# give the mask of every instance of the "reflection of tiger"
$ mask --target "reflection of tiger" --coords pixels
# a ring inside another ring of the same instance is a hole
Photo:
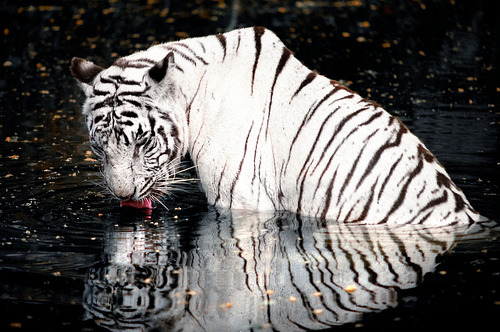
[[[177,235],[188,223],[161,223],[158,228],[139,223],[135,226],[111,227],[105,239],[105,259],[101,267],[94,266],[89,272],[84,295],[85,308],[98,324],[113,330],[121,330],[218,331],[264,330],[283,331],[316,330],[361,320],[364,313],[375,312],[398,305],[398,290],[416,287],[427,273],[434,270],[437,257],[448,250],[465,229],[452,226],[443,227],[368,225],[364,226],[333,223],[327,226],[320,219],[300,219],[289,213],[273,215],[242,213],[221,216],[213,211],[204,215],[190,239],[190,245],[183,245]]]
[[[365,99],[338,83],[320,75],[301,64],[273,33],[261,27],[236,30],[228,33],[158,45],[118,60],[108,70],[79,58],[73,58],[71,69],[87,96],[84,108],[93,149],[102,158],[106,182],[114,195],[123,200],[139,200],[165,193],[168,189],[178,160],[188,152],[196,166],[202,187],[210,203],[222,208],[260,210],[288,210],[299,214],[350,222],[402,224],[429,224],[440,225],[474,222],[479,217],[436,159],[424,146],[397,118],[390,115],[375,103]]]

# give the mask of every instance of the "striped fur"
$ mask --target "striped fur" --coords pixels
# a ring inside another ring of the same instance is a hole
[[[340,84],[310,70],[297,60],[292,53],[272,32],[261,27],[236,30],[223,34],[157,45],[119,60],[106,70],[82,59],[73,59],[72,71],[88,97],[84,105],[93,149],[103,157],[105,179],[116,196],[139,200],[152,195],[157,173],[171,174],[173,169],[162,171],[173,160],[177,160],[189,152],[209,202],[223,209],[272,210],[287,210],[303,215],[354,223],[421,224],[435,225],[466,224],[480,219],[463,194],[453,183],[444,169],[427,149],[397,118],[392,116],[375,103],[365,99]],[[135,154],[142,135],[156,143],[151,146],[149,160],[140,148]]]

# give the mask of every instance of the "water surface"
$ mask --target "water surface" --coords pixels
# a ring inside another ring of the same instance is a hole
[[[159,206],[150,217],[123,209],[100,185],[99,166],[90,151],[79,107],[83,99],[68,71],[70,57],[81,56],[104,65],[153,43],[220,32],[233,27],[264,25],[274,30],[306,65],[375,101],[402,120],[436,156],[476,209],[492,220],[500,220],[498,173],[500,164],[499,111],[500,90],[498,1],[415,1],[405,2],[319,1],[242,1],[155,2],[51,1],[48,6],[8,0],[1,8],[0,68],[0,329],[95,331],[127,329],[172,330],[303,330],[372,330],[382,326],[388,330],[470,327],[487,330],[500,314],[498,232],[489,228],[451,229],[352,227],[282,214],[221,214],[208,207],[195,182],[164,200],[168,210]]]

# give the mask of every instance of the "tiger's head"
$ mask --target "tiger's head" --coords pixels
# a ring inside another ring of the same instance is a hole
[[[157,63],[147,59],[137,60],[132,63],[125,58],[119,60],[113,65],[106,69],[80,58],[72,58],[70,69],[86,96],[83,111],[88,129],[91,148],[102,163],[102,173],[107,187],[111,193],[123,202],[142,201],[157,198],[167,192],[169,183],[173,179],[180,157],[184,154],[179,126],[180,120],[170,114],[168,110],[168,92],[171,88],[167,73],[173,62],[173,52]]]

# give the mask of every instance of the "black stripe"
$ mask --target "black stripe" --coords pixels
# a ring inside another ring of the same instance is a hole
[[[116,88],[117,86],[117,82],[114,81],[104,77],[100,76],[100,82],[104,84],[111,84],[115,86]]]
[[[138,86],[142,85],[142,82],[132,81],[130,80],[126,80],[122,79],[120,83],[126,85]]]
[[[427,181],[425,180],[423,180],[422,184],[421,189],[418,193],[416,197],[418,199],[420,199],[420,196],[424,193],[427,188]]]
[[[305,121],[309,121],[322,104],[334,94],[341,89],[341,87],[337,85],[334,85],[334,88],[326,95],[324,97],[311,111],[310,110],[306,116]]]
[[[189,125],[190,123],[190,121],[191,107],[194,101],[197,96],[204,78],[206,71],[202,76],[198,83],[197,89],[193,97],[187,106],[186,111],[187,124]]]
[[[362,108],[352,113],[345,117],[340,121],[330,139],[327,143],[323,150],[323,151],[318,161],[317,166],[322,161],[327,151],[330,147],[338,134],[342,129],[348,121],[349,121],[360,113],[368,109],[366,108]],[[334,113],[338,110],[340,109],[340,105],[332,112]],[[372,133],[369,137],[370,137],[374,134]],[[316,169],[317,165],[315,168]]]
[[[194,50],[193,50],[187,45],[181,42],[177,42],[176,45],[177,46],[181,46],[188,50],[194,57],[205,65],[208,65],[208,63],[205,59],[200,56],[198,56]],[[200,44],[202,45],[201,42]]]
[[[360,128],[369,124],[377,118],[381,116],[384,113],[380,111],[374,114],[366,121],[358,125],[349,132],[349,134],[344,137],[342,141],[342,142],[339,143],[334,151],[331,155],[327,164],[320,178],[321,179],[324,173],[328,168],[331,162],[338,151],[347,140],[350,136],[360,129]],[[319,166],[318,162],[317,165],[313,170],[311,173],[314,173]]]
[[[380,200],[382,194],[388,182],[392,175],[392,174],[399,163],[402,159],[403,155],[402,153],[401,155],[398,159],[391,167],[387,176],[382,184],[380,189],[379,192],[377,200]]]
[[[293,287],[300,296],[302,302],[302,306],[308,310],[308,312],[313,312],[313,307],[305,293],[303,287],[299,287],[294,279],[299,279],[300,284],[300,279],[294,277],[294,273],[292,273],[291,264],[290,262],[294,261],[296,258],[293,251],[290,255],[285,249],[285,255],[289,258],[285,260],[288,264],[288,274],[290,277],[290,282]],[[306,267],[310,264],[307,263],[310,261],[309,256],[305,255],[306,250],[304,247],[303,241],[298,241],[297,247],[297,251]],[[297,231],[300,238],[305,238],[302,229],[302,222],[299,216],[296,218],[298,225]],[[303,330],[307,330],[307,328],[295,322],[288,316],[288,320],[298,326]]]
[[[93,91],[93,95],[96,96],[103,96],[108,94],[111,92],[99,90],[98,89],[94,89]]]
[[[292,53],[288,48],[284,47],[282,51],[282,54],[277,66],[273,83],[271,88],[271,92],[269,104],[269,110],[267,120],[266,133],[266,137],[268,133],[270,115],[271,111],[272,104],[274,92],[274,90],[278,77],[286,64]]]
[[[160,125],[156,131],[156,132],[159,136],[163,138],[164,142],[167,142],[168,138],[167,134],[164,127]]]
[[[239,29],[238,31],[238,37],[237,44],[235,52],[237,55],[239,50],[241,39],[241,34]]]
[[[401,283],[401,279],[407,280],[407,275],[405,272],[402,276],[397,272],[398,268],[391,263],[392,259],[388,259],[388,257],[401,257],[398,261],[409,267],[414,271],[417,276],[417,284],[420,284],[422,276],[422,267],[412,262],[410,257],[406,249],[405,245],[406,241],[405,241],[399,237],[393,232],[389,230],[388,233],[392,241],[399,249],[396,253],[392,252],[387,253],[383,250],[383,246],[379,246],[379,248],[383,254],[384,258],[384,261],[390,269],[391,273],[395,278],[393,278],[397,283]]]
[[[142,84],[142,82],[135,81],[131,80],[128,80],[119,75],[111,75],[113,76],[109,76],[109,78],[115,81],[117,82],[115,83],[127,85],[137,86]],[[144,68],[149,67],[149,65],[145,65],[146,66],[136,67],[134,68]],[[110,83],[113,81],[109,81],[106,83]]]
[[[138,196],[138,197],[142,197],[151,189],[152,185],[150,185],[154,178],[150,177],[148,178],[147,178],[145,183],[143,184],[143,188],[140,192]]]
[[[383,113],[384,112],[380,111],[374,114],[366,121],[360,124],[359,124],[357,128],[364,126],[370,123],[376,119],[376,118],[380,117]]]
[[[313,144],[311,148],[310,147],[309,152],[301,169],[297,178],[297,184],[299,180],[305,169],[307,164],[308,164],[311,157],[314,152],[316,145],[317,144],[326,124],[339,108],[337,108],[326,117],[321,126],[317,134]],[[306,174],[303,176],[306,177]]]
[[[304,175],[302,178],[299,190],[299,195],[298,199],[297,210],[296,214],[299,215],[301,214],[302,204],[302,198],[304,191],[306,175]],[[310,164],[305,170],[305,174],[307,174]],[[299,181],[300,177],[300,175],[297,179],[297,183]],[[305,163],[304,166],[305,168]],[[301,171],[302,173],[302,170]]]
[[[428,212],[425,216],[421,218],[421,220],[417,223],[415,224],[420,224],[420,225],[422,224],[429,218],[433,211],[429,211],[431,212]],[[448,212],[442,219],[442,220],[446,220],[449,215],[452,212]]]
[[[141,106],[143,105],[139,102],[134,100],[127,99],[123,99],[124,102],[127,102],[139,108],[143,107]],[[137,117],[137,116],[138,115],[134,116]],[[132,111],[131,113],[133,113]],[[123,113],[122,114],[123,116]]]
[[[255,76],[255,74],[261,52],[262,44],[261,38],[265,31],[265,28],[259,26],[255,26],[257,27],[254,27],[255,39],[255,49],[256,49],[254,65],[253,64],[252,77],[251,92],[253,95],[253,91]]]
[[[440,172],[437,172],[436,177],[437,183],[439,187],[441,187],[443,186],[449,189],[451,189],[451,188],[453,184],[450,178],[444,174]]]
[[[313,104],[301,123],[293,140],[290,147],[289,154],[290,155],[294,145],[298,137],[306,123],[312,116],[321,105],[323,103],[337,91],[339,89],[335,86],[319,103],[314,106],[314,104]]]
[[[126,126],[133,126],[135,123],[134,122],[129,120],[124,120],[126,121],[119,121],[120,124]]]
[[[198,41],[199,44],[202,49],[203,53],[206,53],[206,49],[204,45],[201,41]]]
[[[195,66],[197,66],[197,64],[195,60],[184,53],[173,47],[169,45],[167,46],[163,46],[165,49],[170,50],[174,52],[175,56],[179,56],[184,59],[188,61],[194,65]]]
[[[378,182],[378,177],[377,179],[370,189],[370,195],[365,205],[361,214],[358,218],[358,219],[353,222],[358,222],[363,221],[365,220],[369,210],[372,205],[374,195],[374,191],[376,186]]]
[[[288,153],[288,157],[285,168],[285,173],[288,166],[295,143],[302,130],[305,126],[307,122],[312,116],[322,103],[334,94],[338,89],[339,88],[335,87],[316,105],[313,103],[310,108],[299,127],[291,143],[290,148]]]
[[[128,62],[129,61],[123,58],[118,58],[113,64],[113,66],[116,66],[121,68],[125,68],[127,66]]]
[[[122,128],[120,127],[115,126],[113,129],[114,129],[114,135],[117,141],[117,144],[120,144],[120,138],[121,136],[125,136]]]
[[[237,171],[234,179],[232,182],[230,190],[230,199],[229,208],[231,208],[232,207],[233,195],[236,183],[238,180],[241,173],[243,164],[245,159],[248,148],[248,143],[249,139],[253,126],[254,123],[251,124],[248,134],[246,138],[243,154]]]
[[[94,111],[100,108],[107,107],[111,107],[113,103],[113,99],[114,98],[111,97],[107,98],[103,101],[96,103],[92,106],[92,110],[94,110]]]
[[[353,94],[349,94],[347,95],[342,97],[331,102],[329,105],[331,105],[340,101],[343,100],[349,99],[353,99],[355,95]]]
[[[150,59],[146,58],[132,59],[134,60],[120,58],[120,59],[116,60],[113,66],[116,66],[122,68],[128,67],[137,68],[142,68],[149,67],[149,65],[154,65],[156,62]],[[145,62],[148,64],[141,64],[137,62]]]
[[[380,116],[381,116],[382,112],[378,112],[373,115],[370,119],[358,125],[345,137],[343,139],[337,146],[335,150],[331,155],[327,163],[322,172],[318,181],[319,181],[318,187],[316,188],[315,195],[318,188],[319,190],[319,186],[321,183],[322,179],[326,172],[328,170],[333,159],[340,148],[347,140],[351,135],[363,126],[368,125],[372,121]],[[320,163],[319,162],[315,165],[317,166],[312,170],[311,174],[315,172],[318,167],[319,167]]]
[[[337,204],[339,204],[341,196],[344,191],[345,187],[347,186],[350,181],[358,162],[361,155],[363,154],[364,150],[368,145],[370,140],[379,130],[380,129],[377,129],[373,132],[363,141],[365,144],[359,154],[351,170],[344,181],[343,185],[339,193]],[[341,213],[344,206],[349,201],[345,201],[339,209],[338,218],[340,218]],[[348,212],[348,216],[352,210]],[[378,177],[377,180],[378,182]],[[345,219],[348,217],[344,218]]]
[[[155,130],[156,120],[153,116],[149,115],[148,114],[148,118],[150,125],[151,131],[154,131]]]
[[[466,204],[462,197],[458,194],[456,193],[452,193],[454,194],[455,202],[455,212],[458,212],[464,209],[466,206],[469,207],[471,207]]]
[[[127,68],[135,68],[139,69],[151,67],[150,66],[149,64],[133,63],[128,63],[127,66]]]
[[[446,190],[445,189],[442,196],[434,199],[430,201],[415,214],[415,216],[407,223],[412,223],[415,219],[425,211],[443,203],[447,202],[448,198],[448,194]],[[419,223],[420,223],[424,222],[423,221],[422,219]]]
[[[359,161],[362,155],[364,150],[368,144],[370,142],[366,142],[365,144],[359,153],[356,159],[352,165],[351,169],[347,175],[346,178],[343,183],[338,195],[337,204],[341,203],[340,202],[341,197],[343,196],[344,190],[346,188],[350,181],[354,172],[356,169]]]
[[[104,119],[104,116],[103,115],[99,115],[94,118],[94,122],[93,123],[95,124],[99,122],[103,119]]]
[[[282,54],[279,61],[278,65],[276,69],[274,80],[272,87],[274,88],[275,85],[278,77],[292,53],[288,48],[284,47],[282,51]]]
[[[195,162],[195,164],[198,162],[200,154],[203,150],[205,143],[203,143],[199,149],[195,157],[194,159],[193,157],[193,161]],[[194,148],[193,151],[194,153]],[[194,147],[194,144],[193,145]]]
[[[140,147],[144,145],[146,142],[146,140],[142,138],[145,134],[142,128],[142,126],[139,122],[138,127],[135,133],[135,135],[136,147]]]
[[[214,201],[214,205],[217,205],[217,203],[220,199],[221,195],[221,183],[224,176],[225,171],[227,164],[228,163],[226,163],[223,168],[218,182],[217,191],[217,195]]]
[[[427,162],[431,162],[435,161],[435,158],[430,151],[425,148],[422,144],[419,144],[417,148],[419,153],[422,155]]]
[[[335,171],[326,191],[325,204],[323,211],[321,215],[321,219],[324,220],[326,219],[326,216],[330,206],[332,198],[332,193],[333,187],[337,173],[338,167]]]
[[[386,223],[391,214],[395,212],[402,204],[404,200],[407,193],[407,189],[414,177],[420,173],[423,168],[423,164],[424,164],[422,157],[423,156],[419,156],[419,162],[417,166],[413,171],[408,174],[408,179],[401,189],[398,197],[394,203],[390,210],[380,223]]]
[[[317,77],[317,73],[313,72],[310,72],[302,82],[294,94],[291,99],[293,99],[303,88],[309,84]]]
[[[157,61],[147,58],[139,58],[141,59],[136,59],[133,61],[138,61],[145,62],[150,64],[154,64],[153,65],[157,63]]]
[[[121,112],[120,115],[123,116],[127,117],[136,118],[138,117],[137,113],[136,113],[132,111],[123,111],[125,112]]]
[[[158,117],[161,119],[168,122],[173,122],[172,119],[169,114],[165,113],[160,113],[159,112]]]
[[[178,152],[179,152],[179,148],[181,145],[180,139],[178,138],[179,134],[179,131],[177,126],[173,123],[171,123],[171,125],[170,136],[173,138],[174,142],[174,146],[172,150],[171,156],[177,156]]]
[[[119,97],[126,96],[131,96],[142,97],[146,97],[150,98],[147,96],[145,96],[145,94],[150,88],[151,90],[151,86],[147,86],[144,90],[140,91],[125,91],[121,92],[116,96],[121,96]]]
[[[394,142],[388,142],[383,145],[376,151],[371,160],[364,173],[361,177],[357,185],[356,186],[356,190],[360,186],[365,179],[367,175],[371,173],[374,167],[378,162],[383,152],[388,149],[394,147],[398,146],[401,142],[402,135],[408,132],[408,129],[402,124],[398,118],[391,117],[389,123],[389,127],[394,120],[399,121],[399,130],[397,134]]]
[[[223,49],[223,60],[225,59],[226,55],[226,37],[222,34],[217,34],[216,36],[221,45]]]
[[[119,75],[112,75],[110,76],[109,77],[109,78],[117,82],[117,83],[121,83],[122,79],[123,78]]]
[[[170,134],[173,138],[178,140],[179,135],[179,131],[177,126],[172,122],[171,125],[171,129]]]
[[[253,185],[257,175],[257,169],[258,169],[260,173],[260,165],[259,163],[259,168],[258,168],[257,163],[257,149],[258,148],[254,149],[254,158],[253,156],[254,163],[254,171],[251,183]],[[258,135],[257,136],[255,145],[256,147],[259,146],[259,142],[262,131],[262,129],[264,124],[262,121],[260,126]]]

